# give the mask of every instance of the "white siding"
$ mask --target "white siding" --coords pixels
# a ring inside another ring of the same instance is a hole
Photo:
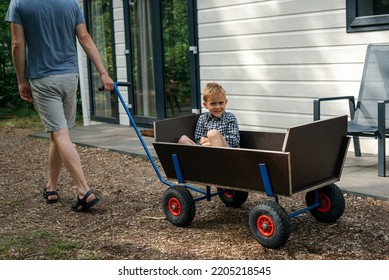
[[[121,0],[113,0],[113,15],[114,19],[115,39],[116,64],[116,69],[117,81],[127,81],[126,57],[124,53],[125,49],[125,28],[124,24],[123,1]],[[119,123],[129,125],[129,119],[123,107],[119,103]],[[128,93],[124,87],[120,88],[123,99],[128,103]]]
[[[313,108],[313,99],[319,97],[349,95],[358,96],[359,87],[367,44],[389,42],[389,31],[381,31],[346,34],[346,9],[345,0],[197,0],[197,7],[199,43],[200,75],[202,89],[207,82],[215,81],[221,83],[227,90],[229,102],[228,110],[235,113],[242,129],[270,131],[284,131],[288,127],[312,121]],[[117,81],[125,81],[127,76],[124,37],[123,0],[113,0],[113,14],[114,20]],[[347,105],[341,102],[326,106],[321,110],[326,117],[347,113]],[[362,144],[363,151],[376,152],[376,140],[371,140],[366,147]],[[129,119],[120,105],[120,124],[128,124]],[[123,91],[123,96],[127,99],[127,94]],[[86,74],[86,62],[84,65]]]
[[[242,1],[220,0],[197,0],[200,62],[200,76],[202,89],[207,82],[215,81],[221,83],[227,91],[229,101],[228,110],[235,113],[242,129],[277,131],[283,131],[288,127],[312,121],[313,117],[313,99],[318,97],[348,95],[358,96],[359,88],[367,44],[389,42],[389,31],[346,34],[346,18],[345,1],[333,0],[273,0],[269,1],[251,0]],[[347,113],[348,105],[335,103],[323,109],[323,113],[329,116]]]

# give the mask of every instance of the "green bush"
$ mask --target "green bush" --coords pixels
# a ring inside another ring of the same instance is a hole
[[[12,61],[11,44],[11,35],[10,28],[8,23],[4,21],[8,7],[9,3],[8,1],[2,1],[0,4],[0,72],[0,108],[6,109],[8,111],[13,111],[21,109],[32,109],[32,105],[28,104],[21,99],[19,95],[17,82],[16,78],[16,74],[14,69]]]

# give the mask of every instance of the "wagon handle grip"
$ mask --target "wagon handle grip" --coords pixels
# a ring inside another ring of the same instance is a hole
[[[118,86],[127,86],[127,87],[131,86],[131,83],[129,82],[116,82],[115,84]],[[104,87],[103,85],[99,87],[98,90],[100,91],[104,91]]]

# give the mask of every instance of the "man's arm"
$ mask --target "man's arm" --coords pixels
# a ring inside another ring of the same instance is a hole
[[[26,50],[24,32],[23,26],[19,24],[11,23],[10,27],[12,36],[12,56],[13,62],[16,72],[19,90],[19,93],[22,99],[28,102],[32,102],[31,91],[30,87],[27,80],[25,70]]]
[[[84,50],[87,55],[95,66],[100,75],[101,80],[105,90],[109,91],[113,90],[113,82],[108,73],[103,63],[100,55],[96,46],[86,28],[86,25],[83,23],[76,26],[76,34],[80,44]]]

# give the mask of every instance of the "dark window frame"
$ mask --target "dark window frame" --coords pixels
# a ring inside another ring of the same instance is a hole
[[[97,90],[93,84],[92,79],[92,68],[96,66],[94,66],[89,58],[87,58],[87,73],[88,77],[89,97],[89,103],[90,107],[89,109],[91,121],[95,121],[108,123],[119,124],[120,120],[119,109],[119,104],[117,98],[115,101],[116,112],[114,117],[110,117],[96,116],[95,113],[94,94],[93,90]],[[117,80],[116,59],[114,30],[113,11],[113,1],[109,0],[110,6],[111,7],[110,12],[110,19],[112,34],[111,36],[112,52],[113,73],[111,77],[115,82]],[[88,31],[90,30],[90,10],[91,0],[83,0],[83,4],[85,21]]]
[[[346,13],[347,33],[355,32],[376,31],[389,30],[389,15],[379,15],[365,16],[357,17],[357,0],[346,0]]]

